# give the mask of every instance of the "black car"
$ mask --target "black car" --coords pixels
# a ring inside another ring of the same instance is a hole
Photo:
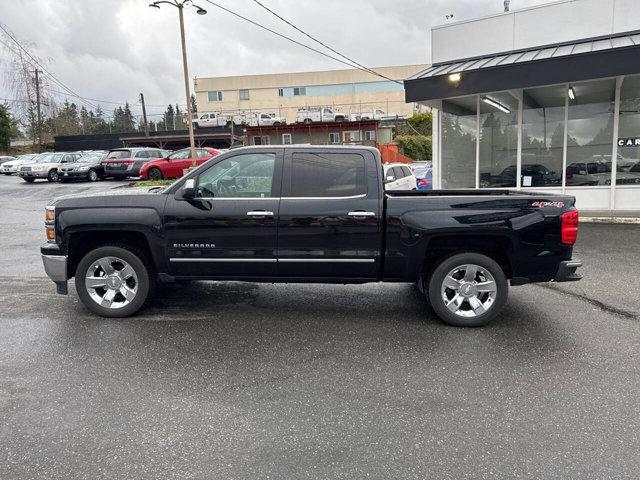
[[[555,172],[550,170],[545,166],[541,164],[523,164],[521,170],[522,186],[526,187],[549,186],[560,186],[562,183],[562,177]],[[503,170],[499,175],[481,174],[480,183],[481,187],[516,187],[517,169],[515,165],[511,165]]]
[[[367,147],[288,146],[241,147],[215,157],[167,188],[123,189],[102,194],[67,195],[51,203],[46,210],[47,243],[41,249],[45,269],[60,293],[67,293],[67,281],[73,276],[81,302],[94,313],[107,317],[121,317],[134,314],[151,298],[156,282],[192,279],[267,282],[359,283],[376,282],[417,283],[440,318],[455,326],[483,326],[500,311],[507,299],[508,286],[536,282],[580,280],[575,270],[582,264],[572,258],[572,248],[577,236],[578,218],[574,196],[499,190],[385,191],[380,152]]]
[[[62,182],[67,182],[71,180],[85,180],[94,182],[105,177],[104,166],[100,163],[106,155],[106,152],[97,152],[95,153],[86,153],[75,163],[59,168],[59,180]]]

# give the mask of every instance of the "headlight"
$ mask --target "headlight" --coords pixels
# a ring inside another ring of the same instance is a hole
[[[79,167],[76,167],[75,170],[77,170],[79,172],[86,172],[91,168],[88,166],[83,166]]]

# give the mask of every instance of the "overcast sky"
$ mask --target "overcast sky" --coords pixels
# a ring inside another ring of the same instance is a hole
[[[0,0],[0,22],[9,29],[43,61],[45,67],[78,94],[90,98],[136,104],[139,91],[144,92],[150,114],[161,112],[167,102],[184,104],[184,92],[180,52],[177,10],[166,5],[160,10],[148,8],[149,0]],[[265,4],[306,31],[364,65],[377,66],[428,63],[430,59],[430,26],[446,23],[445,15],[453,14],[456,21],[497,13],[503,10],[503,0],[260,0]],[[288,42],[230,15],[203,0],[197,0],[209,13],[204,16],[196,15],[195,9],[185,11],[187,46],[191,77],[240,75],[344,68],[341,64]],[[219,4],[306,43],[312,42],[264,10],[252,0],[215,0]],[[548,0],[511,0],[511,9],[546,3]],[[6,66],[7,50],[0,44],[0,71]],[[0,99],[12,96],[6,86],[0,83]],[[104,111],[111,111],[115,105],[101,103]],[[65,95],[53,94],[63,102]],[[139,114],[140,108],[136,106],[133,113]],[[55,90],[61,89],[46,81]]]

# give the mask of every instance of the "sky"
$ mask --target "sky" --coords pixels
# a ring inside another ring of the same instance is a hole
[[[150,116],[159,115],[168,103],[185,104],[177,9],[164,4],[160,10],[149,8],[149,0],[0,0],[0,23],[42,61],[43,66],[59,80],[80,96],[102,101],[85,101],[88,107],[99,103],[107,113],[117,105],[105,102],[130,103],[136,116],[141,113],[138,96],[143,91]],[[430,61],[430,28],[447,22],[445,15],[453,14],[453,22],[503,12],[503,0],[260,0],[266,5],[305,31],[367,67],[425,63]],[[198,16],[194,8],[185,10],[186,37],[190,78],[337,69],[346,68],[342,64],[302,48],[235,17],[203,0],[194,0],[209,12]],[[214,0],[219,4],[307,44],[312,42],[264,10],[252,0]],[[6,84],[8,49],[0,42],[0,98],[13,98]],[[64,101],[66,95],[54,92],[63,90],[45,75],[43,85],[57,101]],[[512,9],[547,3],[549,0],[511,0]],[[15,49],[7,38],[0,36],[0,41]],[[68,96],[70,101],[83,102]]]

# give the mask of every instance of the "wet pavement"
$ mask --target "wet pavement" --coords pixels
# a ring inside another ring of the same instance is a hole
[[[0,179],[0,478],[272,478],[441,478],[445,479],[520,478],[636,478],[640,467],[640,288],[638,284],[640,228],[630,225],[582,225],[576,255],[585,261],[585,279],[575,284],[535,285],[512,288],[508,305],[495,322],[483,329],[449,328],[426,313],[424,299],[410,285],[283,285],[199,282],[161,286],[155,304],[132,319],[108,320],[92,316],[79,303],[71,283],[70,296],[55,295],[53,285],[43,274],[38,248],[44,237],[43,209],[50,197],[84,189],[108,189],[116,183],[55,185],[25,184],[13,176]]]

